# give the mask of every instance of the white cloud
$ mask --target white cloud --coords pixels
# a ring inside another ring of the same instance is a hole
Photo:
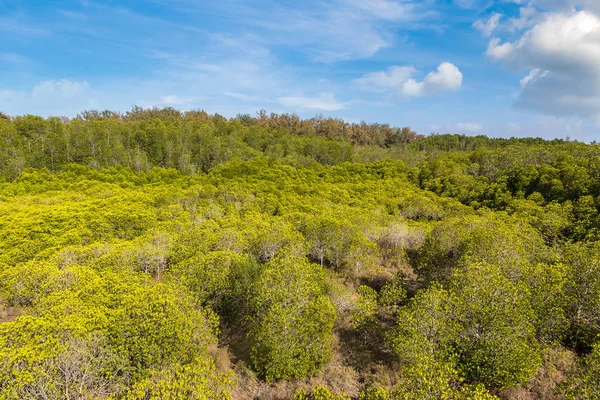
[[[486,19],[479,19],[473,23],[473,27],[482,33],[483,37],[489,37],[496,33],[497,34],[501,32],[509,32],[513,33],[527,28],[531,28],[540,18],[544,14],[539,12],[537,8],[529,6],[519,7],[519,17],[511,17],[506,20],[506,22],[500,22],[505,17],[499,13],[495,13]]]
[[[44,98],[52,96],[69,97],[73,97],[81,95],[89,89],[89,85],[86,81],[76,82],[64,79],[62,80],[50,80],[44,81],[34,87],[32,91],[32,98]]]
[[[509,42],[501,43],[500,38],[493,38],[489,42],[486,53],[490,57],[499,60],[505,58],[512,52],[513,48],[513,44]]]
[[[391,45],[396,39],[398,29],[406,29],[423,20],[434,18],[437,14],[432,8],[430,1],[404,0],[331,0],[327,1],[311,0],[274,6],[271,2],[257,1],[250,6],[239,0],[229,0],[227,10],[229,18],[238,18],[251,27],[266,42],[277,45],[292,46],[296,52],[304,52],[319,62],[333,62],[366,58]]]
[[[396,21],[408,20],[415,19],[416,4],[410,1],[377,0],[348,0],[348,3],[358,8],[367,12],[373,16],[380,19]]]
[[[462,132],[469,133],[481,133],[484,129],[482,124],[476,123],[466,123],[460,122],[462,123],[457,123],[456,126],[457,130]]]
[[[195,100],[194,98],[183,98],[179,96],[175,95],[166,95],[168,96],[163,96],[158,103],[158,104],[162,105],[171,106],[184,106],[192,104]]]
[[[508,24],[506,28],[508,31],[513,32],[527,28],[531,27],[536,21],[540,15],[540,14],[536,8],[528,6],[529,7],[521,7],[519,10],[519,17],[513,17],[508,20]]]
[[[492,39],[488,45],[487,54],[491,59],[505,63],[513,67],[530,71],[521,81],[521,92],[516,106],[558,116],[578,115],[584,117],[589,117],[600,122],[600,18],[591,12],[583,11],[545,13],[540,21],[524,33],[518,40],[503,43],[497,38]]]
[[[549,72],[550,71],[542,71],[541,69],[537,68],[538,69],[531,70],[529,74],[520,80],[521,87],[522,89],[526,87],[530,82],[534,82],[538,79],[545,77]]]
[[[72,81],[64,79],[62,80],[51,80],[43,81],[33,87],[31,91],[0,90],[0,110],[12,115],[17,115],[25,113],[29,113],[38,114],[44,116],[56,115],[61,116],[65,115],[72,116],[91,105],[93,101],[90,96],[90,85],[85,81]]]
[[[223,115],[234,116],[240,113],[253,113],[260,108],[266,108],[274,112],[288,112],[292,109],[315,109],[336,111],[346,106],[333,98],[315,97],[313,104],[307,102],[289,108],[277,99],[287,97],[291,94],[304,93],[335,92],[336,86],[304,79],[294,74],[251,36],[240,36],[233,38],[210,34],[202,52],[193,53],[175,48],[168,52],[148,52],[144,50],[142,54],[153,57],[154,78],[118,78],[96,81],[93,87],[85,81],[67,80],[50,80],[31,85],[31,90],[16,90],[11,86],[0,87],[0,111],[13,115],[31,113],[45,116],[52,115],[74,116],[85,109],[108,109],[124,111],[137,104],[144,107],[161,106],[171,106],[182,109],[204,108],[209,112],[217,112]],[[260,107],[252,104],[256,101],[260,101]]]
[[[255,102],[259,100],[258,96],[249,95],[241,93],[235,92],[225,92],[224,95],[239,100],[244,101]]]
[[[561,69],[575,67],[580,67],[596,69],[600,58],[600,19],[594,14],[582,11],[567,14],[559,13],[548,13],[542,21],[523,34],[521,38],[514,42],[508,42],[501,44],[500,40],[496,38],[491,41],[488,50],[488,55],[495,59],[509,62],[518,66],[536,66],[542,62],[556,68]]]
[[[380,92],[395,92],[400,95],[410,97],[417,97],[434,95],[449,91],[456,90],[461,87],[463,76],[459,69],[454,64],[447,62],[443,62],[438,67],[436,71],[433,71],[426,75],[422,81],[418,81],[412,78],[417,71],[414,67],[408,66],[394,66],[385,71],[374,72],[366,74],[355,81],[358,86],[368,90]]]
[[[344,103],[342,103],[336,99],[334,94],[330,93],[321,93],[316,97],[306,97],[302,96],[292,97],[282,97],[278,99],[285,106],[295,109],[312,110],[335,111],[343,109],[346,107]]]
[[[430,72],[424,79],[423,81],[419,82],[413,79],[409,79],[403,86],[402,93],[407,96],[427,96],[455,90],[461,87],[463,76],[459,69],[453,64],[448,62],[444,62],[438,66],[437,71]]]
[[[250,101],[261,99],[271,99],[260,106],[265,107],[286,93],[297,89],[296,79],[288,74],[288,68],[280,63],[253,35],[242,35],[234,37],[223,35],[210,35],[204,52],[197,54],[184,51],[176,53],[155,53],[150,56],[161,61],[161,67],[155,75],[160,78],[144,84],[142,88],[136,89],[135,93],[148,103],[167,94],[178,97],[169,102],[172,106],[184,102],[186,107],[203,107],[210,106],[219,111],[223,105],[232,106],[231,99]],[[200,92],[203,98],[197,97]]]
[[[600,2],[597,0],[505,0],[505,1],[517,4],[527,5],[531,7],[535,7],[539,9],[546,10],[570,11],[576,8],[582,8],[589,11],[600,12]]]
[[[485,37],[491,36],[494,31],[498,28],[500,20],[502,15],[498,13],[494,13],[487,21],[481,20],[477,20],[473,25],[476,29],[480,31]]]
[[[381,71],[369,73],[356,80],[355,83],[364,88],[375,91],[387,91],[391,89],[397,90],[403,87],[406,82],[416,73],[416,69],[411,66],[392,66],[385,71]]]

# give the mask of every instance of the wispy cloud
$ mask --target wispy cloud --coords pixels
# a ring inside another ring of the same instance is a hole
[[[175,95],[166,95],[168,96],[163,96],[158,102],[159,105],[174,106],[187,106],[192,104],[197,100],[194,98],[183,98],[179,96]]]
[[[83,12],[72,11],[68,10],[57,10],[58,13],[63,16],[70,19],[77,20],[87,20],[88,18],[87,14]]]
[[[485,21],[481,19],[476,21],[473,25],[476,29],[480,31],[485,37],[490,37],[499,26],[500,20],[503,15],[499,13],[495,13]]]
[[[278,99],[282,104],[293,109],[310,110],[337,111],[346,108],[345,104],[337,100],[334,94],[330,93],[319,93],[319,95],[315,97],[306,97],[302,96],[288,97],[283,97]]]
[[[7,63],[18,64],[23,64],[31,61],[30,60],[30,59],[20,54],[14,53],[8,52],[10,53],[0,53],[0,61]]]
[[[56,95],[62,97],[75,97],[81,95],[89,90],[89,85],[86,81],[76,82],[65,79],[60,80],[50,80],[44,81],[34,87],[32,91],[32,98],[48,98]]]
[[[245,2],[237,0],[229,0],[219,3],[215,3],[211,6],[243,24],[262,40],[273,45],[293,46],[295,50],[303,53],[320,62],[331,62],[358,59],[369,57],[392,44],[397,30],[410,28],[411,24],[434,18],[437,14],[426,2],[409,0],[331,0],[327,1],[309,0],[292,4],[288,3],[275,5],[267,1],[256,1],[250,6]],[[188,1],[177,0],[188,9],[195,7]]]
[[[442,133],[451,133],[474,134],[480,134],[485,133],[485,129],[483,124],[479,123],[469,122],[461,122],[457,123],[448,125],[434,124],[429,125],[429,129],[433,132]]]
[[[0,109],[14,115],[23,113],[23,110],[27,110],[27,113],[33,113],[46,116],[53,115],[61,116],[66,115],[72,116],[83,109],[87,108],[91,105],[93,100],[90,85],[85,81],[74,81],[63,79],[61,80],[53,80],[43,81],[34,86],[30,91],[0,90]]]
[[[49,29],[20,15],[7,15],[5,16],[0,16],[0,32],[2,31],[17,35],[28,36],[45,36],[49,35],[53,32]]]
[[[225,92],[224,95],[239,100],[253,102],[259,101],[259,97],[257,96],[249,95],[241,93],[235,92]]]

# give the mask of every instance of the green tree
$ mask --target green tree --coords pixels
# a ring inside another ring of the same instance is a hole
[[[148,286],[141,286],[124,295],[110,327],[111,345],[118,351],[127,355],[130,367],[135,375],[144,376],[149,368],[158,369],[176,362],[190,363],[195,357],[205,354],[208,345],[217,342],[214,334],[215,316],[199,309],[186,293],[164,284],[152,284]]]
[[[255,312],[248,337],[252,347],[251,354],[253,364],[258,373],[268,381],[292,378],[301,378],[314,373],[329,359],[331,352],[332,331],[335,318],[335,311],[324,291],[324,275],[318,266],[309,263],[303,258],[280,256],[270,261],[259,280],[252,301]]]
[[[190,399],[197,400],[228,400],[232,398],[231,393],[234,383],[232,374],[217,371],[213,361],[206,356],[198,358],[187,364],[182,365],[178,363],[168,366],[164,369],[152,372],[149,377],[135,384],[124,397],[127,400],[159,400],[163,399],[184,400]]]
[[[504,277],[497,267],[487,264],[472,264],[466,269],[455,272],[452,278],[450,288],[453,300],[453,318],[462,327],[456,339],[456,347],[461,370],[469,380],[500,388],[524,383],[535,374],[541,362],[533,321],[535,315],[521,286],[513,284],[510,280]]]

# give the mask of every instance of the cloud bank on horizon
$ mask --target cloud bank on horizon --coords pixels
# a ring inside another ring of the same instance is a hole
[[[363,120],[412,127],[422,133],[443,132],[513,136],[569,137],[587,141],[597,139],[600,132],[600,0],[311,0],[296,2],[288,0],[222,0],[216,3],[199,0],[67,0],[60,2],[29,2],[2,0],[0,4],[0,111],[13,115],[28,114],[73,116],[85,109],[127,110],[132,106],[170,106],[181,109],[200,108],[228,116],[259,111],[288,112],[307,117],[320,113],[355,121]]]

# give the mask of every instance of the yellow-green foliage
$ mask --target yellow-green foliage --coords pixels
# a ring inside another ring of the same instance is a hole
[[[160,400],[164,399],[183,400],[228,400],[232,398],[230,392],[234,385],[232,373],[219,373],[210,359],[206,358],[198,358],[186,364],[176,363],[172,364],[159,371],[152,370],[149,377],[136,383],[130,391],[123,397],[127,400]]]
[[[256,370],[268,381],[291,378],[300,378],[315,373],[330,357],[333,325],[335,320],[335,311],[329,299],[325,296],[323,271],[317,266],[297,257],[280,256],[270,261],[259,279],[251,301],[254,309],[254,314],[248,338],[252,347],[251,356]]]
[[[334,120],[302,121],[293,116],[225,119],[195,111],[182,115],[173,110],[135,110],[124,117],[91,114],[67,123],[29,116],[0,121],[0,330],[0,399],[42,398],[229,399],[238,388],[228,361],[237,363],[234,370],[276,386],[306,385],[305,377],[330,384],[327,374],[340,366],[353,372],[350,390],[319,386],[300,399],[344,399],[343,391],[364,399],[493,399],[489,391],[525,383],[537,373],[542,345],[571,346],[586,360],[564,385],[574,398],[593,398],[597,374],[597,336],[600,332],[600,262],[597,225],[600,192],[597,149],[580,144],[527,143],[447,136],[417,140],[405,131],[382,126],[344,126]],[[385,369],[387,386],[369,388],[376,368]],[[220,363],[211,348],[230,345],[231,359]],[[464,141],[469,152],[453,152]]]
[[[146,369],[160,368],[178,361],[185,363],[205,354],[208,345],[215,342],[214,331],[214,316],[199,309],[185,293],[177,291],[167,285],[158,283],[140,287],[130,291],[122,296],[109,330],[112,345],[117,351],[128,355],[129,367],[133,369],[134,374],[144,374]]]
[[[541,362],[532,321],[534,313],[523,289],[502,276],[500,268],[486,264],[472,264],[463,270],[458,270],[451,276],[447,290],[434,284],[417,295],[408,307],[400,312],[396,329],[390,336],[391,343],[400,359],[406,366],[407,382],[423,382],[417,387],[426,388],[425,382],[431,382],[431,389],[439,396],[451,398],[444,390],[449,391],[465,378],[471,382],[483,382],[492,387],[506,387],[524,383],[535,374]]]
[[[332,394],[330,390],[325,386],[315,386],[310,393],[307,393],[301,389],[296,392],[294,396],[294,400],[348,400],[351,398],[343,394]]]

